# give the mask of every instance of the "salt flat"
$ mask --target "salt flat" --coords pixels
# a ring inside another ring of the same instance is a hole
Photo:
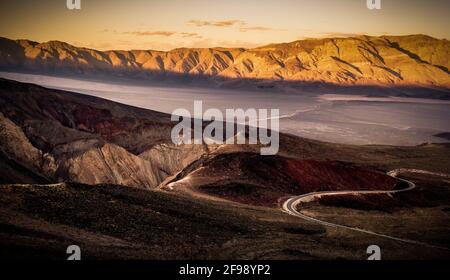
[[[38,84],[46,87],[67,90],[95,96],[130,105],[158,111],[169,113],[178,108],[185,108],[192,111],[194,100],[202,100],[204,109],[213,108],[224,110],[228,108],[260,108],[269,109],[276,108],[280,109],[280,127],[281,131],[308,138],[338,143],[359,144],[415,145],[427,142],[445,142],[447,140],[432,136],[441,133],[450,131],[450,102],[443,100],[416,98],[388,97],[366,97],[362,91],[360,95],[324,94],[318,94],[291,92],[283,93],[277,92],[240,90],[214,89],[187,87],[137,86],[125,84],[113,84],[65,78],[26,74],[0,72],[0,77],[25,82]]]

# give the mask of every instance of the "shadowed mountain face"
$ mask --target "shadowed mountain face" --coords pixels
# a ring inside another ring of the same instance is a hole
[[[136,78],[153,81],[169,79],[196,80],[206,80],[222,85],[240,85],[243,81],[248,80],[262,87],[273,81],[282,81],[297,85],[305,84],[374,85],[394,85],[450,87],[450,43],[446,40],[440,40],[421,35],[387,36],[377,37],[363,36],[351,38],[316,39],[298,41],[282,44],[275,44],[252,49],[232,49],[220,48],[198,49],[175,49],[167,52],[147,50],[121,51],[101,51],[75,47],[66,43],[55,41],[40,43],[24,40],[12,40],[0,38],[0,68],[7,71],[29,71],[43,73],[83,76]]]

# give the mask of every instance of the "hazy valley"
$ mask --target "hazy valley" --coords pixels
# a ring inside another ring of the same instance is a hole
[[[418,145],[424,143],[436,143],[449,141],[444,134],[450,131],[450,100],[433,99],[433,93],[428,93],[421,98],[370,95],[363,89],[349,91],[324,89],[320,92],[297,89],[278,93],[272,89],[252,90],[244,88],[234,89],[165,85],[133,85],[129,83],[113,83],[37,75],[0,72],[0,77],[40,85],[51,88],[73,91],[106,99],[125,104],[170,114],[176,109],[185,108],[192,111],[194,100],[201,100],[205,109],[216,108],[224,112],[229,108],[260,108],[265,109],[276,108],[280,110],[280,131],[307,138],[336,143],[364,145],[374,144],[393,145]]]

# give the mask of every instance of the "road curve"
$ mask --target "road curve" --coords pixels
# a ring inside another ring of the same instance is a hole
[[[343,195],[349,194],[353,195],[362,194],[393,194],[408,191],[416,188],[415,183],[404,179],[398,178],[398,175],[405,172],[416,173],[440,176],[450,178],[450,175],[439,173],[435,173],[427,171],[414,169],[397,169],[386,173],[390,176],[408,184],[408,188],[397,190],[387,190],[359,191],[335,191],[315,192],[289,198],[283,203],[282,208],[283,211],[291,215],[326,226],[337,228],[341,228],[354,231],[402,242],[445,250],[449,250],[449,248],[433,245],[418,241],[396,237],[367,230],[355,227],[337,224],[320,220],[306,215],[297,210],[297,206],[304,203],[313,201],[324,196]]]

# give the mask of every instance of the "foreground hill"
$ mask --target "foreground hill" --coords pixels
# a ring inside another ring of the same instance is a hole
[[[154,188],[170,173],[156,160],[163,155],[162,148],[152,152],[152,161],[140,158],[139,154],[159,145],[170,141],[171,122],[168,115],[136,108],[78,94],[47,89],[32,85],[0,80],[0,151],[3,170],[0,182],[32,183],[41,182],[74,181],[92,184],[107,183],[148,188]],[[188,148],[192,153],[183,160],[195,157],[195,150]]]
[[[11,40],[0,37],[0,69],[8,71],[29,71],[49,74],[104,77],[122,77],[149,80],[181,79],[185,81],[190,80],[207,80],[222,84],[234,84],[241,85],[245,80],[263,86],[271,86],[272,81],[283,81],[292,85],[325,84],[354,85],[400,85],[450,88],[450,44],[448,40],[441,40],[422,35],[410,36],[385,36],[377,37],[363,36],[348,38],[313,39],[281,44],[275,44],[252,49],[234,49],[220,48],[198,49],[175,49],[167,52],[147,50],[119,51],[100,51],[84,48],[79,48],[63,42],[55,41],[40,43],[27,40]]]
[[[172,124],[168,115],[125,105],[89,96],[0,79],[0,236],[1,258],[48,258],[63,259],[68,245],[81,245],[84,258],[105,259],[231,259],[314,259],[335,258],[364,259],[367,244],[382,245],[384,259],[449,258],[447,251],[406,244],[358,233],[331,229],[284,214],[279,208],[279,202],[289,196],[324,190],[388,190],[396,187],[396,180],[386,175],[386,171],[397,168],[425,168],[430,171],[450,173],[450,144],[431,144],[414,147],[365,146],[340,145],[310,140],[284,134],[280,134],[280,151],[278,156],[259,156],[259,146],[237,145],[208,146],[204,145],[171,145],[170,135]],[[425,194],[426,204],[415,203],[408,213],[408,221],[418,211],[429,211],[424,207],[434,207],[430,213],[448,211],[448,192],[441,191],[445,186],[431,191],[418,189],[413,201],[421,202]],[[446,241],[448,222],[440,216],[424,215],[440,233],[428,238],[431,244],[437,239]],[[400,218],[394,222],[404,231]],[[418,231],[417,222],[408,231]],[[339,207],[351,204],[339,201]],[[428,178],[423,185],[425,190],[429,184]]]
[[[74,184],[62,184],[53,186],[31,185],[0,185],[0,259],[48,259],[63,260],[67,258],[66,249],[69,245],[76,244],[82,249],[82,259],[159,259],[214,259],[225,260],[236,259],[253,260],[276,259],[288,260],[321,259],[367,259],[366,249],[369,244],[377,244],[383,248],[383,259],[424,259],[449,258],[448,252],[354,233],[327,229],[321,226],[287,215],[276,209],[251,207],[243,205],[196,199],[178,195],[110,185],[93,186]],[[404,220],[395,224],[402,225]]]

